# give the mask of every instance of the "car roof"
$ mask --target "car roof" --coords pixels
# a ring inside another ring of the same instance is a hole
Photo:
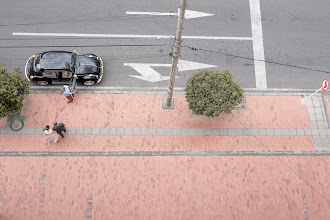
[[[49,51],[41,54],[42,56],[40,60],[40,69],[49,70],[70,70],[70,68],[71,56],[72,52],[62,51]]]

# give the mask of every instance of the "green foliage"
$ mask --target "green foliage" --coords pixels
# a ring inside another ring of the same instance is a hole
[[[224,70],[220,73],[214,70],[203,70],[203,71],[196,73],[189,79],[187,84],[185,96],[191,110],[197,114],[201,115],[205,115],[209,117],[215,117],[223,112],[228,114],[238,104],[242,102],[243,94],[244,92],[240,85],[234,82],[232,75],[229,70]]]
[[[0,68],[0,118],[5,117],[10,113],[18,112],[22,109],[23,105],[23,101],[25,97],[29,92],[29,86],[27,80],[23,76],[19,69],[15,69],[15,73],[9,73],[6,69],[5,63]]]

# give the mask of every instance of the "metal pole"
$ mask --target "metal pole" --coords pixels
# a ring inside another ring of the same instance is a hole
[[[175,40],[175,46],[173,51],[173,55],[171,71],[169,84],[168,87],[168,95],[166,101],[166,105],[167,107],[171,106],[172,100],[173,91],[174,87],[174,83],[176,74],[177,67],[179,54],[180,54],[180,49],[182,30],[184,17],[186,5],[187,0],[181,0],[181,5],[178,22],[176,35]]]

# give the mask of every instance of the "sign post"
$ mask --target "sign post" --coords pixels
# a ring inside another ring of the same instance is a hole
[[[312,97],[312,96],[318,92],[322,89],[323,91],[327,91],[328,87],[329,87],[329,83],[328,79],[324,79],[322,82],[322,87],[320,88],[311,95],[304,99],[301,99],[301,103],[305,105],[307,100]]]

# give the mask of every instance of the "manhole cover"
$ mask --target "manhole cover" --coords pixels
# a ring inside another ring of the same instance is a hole
[[[14,119],[11,123],[10,128],[12,129],[10,130],[17,131],[18,131],[22,129],[24,125],[23,121],[19,119]]]

